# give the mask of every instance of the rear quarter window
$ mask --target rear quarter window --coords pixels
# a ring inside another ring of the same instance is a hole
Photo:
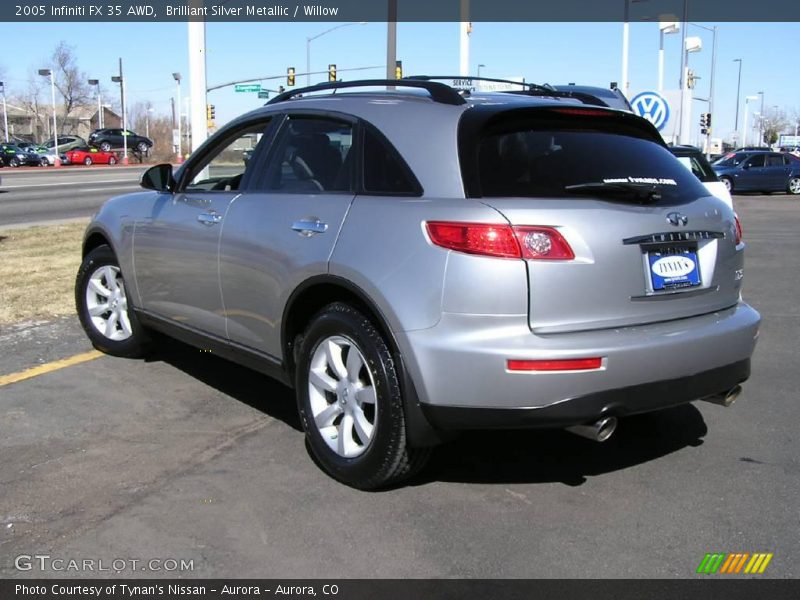
[[[655,183],[661,195],[660,204],[684,203],[708,195],[698,179],[646,130],[624,120],[606,116],[592,117],[589,110],[587,116],[554,118],[550,117],[518,118],[499,118],[489,122],[474,140],[478,195],[485,197],[509,197],[586,198],[587,194],[577,194],[566,187],[580,184],[610,182]]]

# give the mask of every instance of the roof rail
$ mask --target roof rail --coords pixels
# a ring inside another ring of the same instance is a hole
[[[420,88],[428,91],[433,101],[438,103],[454,105],[462,105],[466,102],[455,89],[445,84],[431,81],[417,81],[385,79],[370,79],[364,80],[327,82],[284,92],[267,102],[266,105],[270,105],[285,101],[302,94],[328,90],[337,90],[346,88],[382,86]]]
[[[609,107],[609,105],[601,99],[591,94],[583,92],[567,91],[558,90],[554,87],[548,84],[544,85],[533,83],[494,78],[465,76],[437,76],[420,75],[406,77],[402,80],[421,81],[433,82],[435,80],[470,81],[483,81],[514,84],[525,88],[518,90],[504,90],[499,93],[505,93],[536,96],[547,96],[563,98],[572,98],[579,100],[585,104],[604,107]]]
[[[543,91],[557,91],[551,85],[542,85],[534,83],[497,78],[465,76],[456,76],[448,75],[442,76],[415,75],[402,78],[405,80],[428,81],[442,80],[465,81],[483,81],[501,83],[507,83],[521,86],[528,89],[535,89]]]

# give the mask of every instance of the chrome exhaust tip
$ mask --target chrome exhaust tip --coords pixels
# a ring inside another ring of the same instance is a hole
[[[611,437],[615,431],[617,426],[617,417],[604,417],[593,423],[582,425],[578,425],[567,427],[566,430],[574,434],[599,442],[605,441]]]
[[[703,398],[701,400],[726,407],[732,406],[742,391],[741,385],[737,385],[726,392]]]

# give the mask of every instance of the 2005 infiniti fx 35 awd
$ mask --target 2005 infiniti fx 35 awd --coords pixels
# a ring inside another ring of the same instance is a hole
[[[309,446],[321,466],[336,479],[364,490],[384,486],[411,476],[421,468],[434,445],[461,429],[563,427],[601,441],[613,433],[617,418],[701,399],[730,404],[747,378],[761,317],[741,299],[744,242],[736,215],[671,154],[652,125],[631,113],[609,109],[596,97],[532,86],[520,93],[467,93],[436,81],[419,79],[322,84],[286,93],[223,127],[174,173],[169,165],[154,166],[142,176],[144,191],[111,199],[100,209],[86,231],[76,289],[77,313],[94,346],[107,353],[130,357],[146,352],[149,331],[160,331],[269,374],[294,388]]]

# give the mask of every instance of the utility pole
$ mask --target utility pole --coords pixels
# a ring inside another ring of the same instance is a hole
[[[8,143],[9,141],[8,124],[7,111],[6,96],[4,82],[0,81],[0,91],[2,92],[3,108],[3,116],[4,126],[5,142]]]
[[[470,75],[469,58],[469,38],[471,31],[471,24],[469,20],[469,13],[470,11],[469,0],[461,0],[461,20],[459,24],[460,28],[460,64],[459,75],[466,77]]]
[[[386,79],[394,79],[394,73],[396,61],[397,25],[397,0],[388,0],[387,40]]]
[[[190,120],[192,136],[191,141],[191,151],[193,152],[208,138],[206,111],[207,98],[206,93],[207,84],[206,79],[206,58],[205,21],[188,21],[189,68],[191,107]],[[203,5],[201,0],[192,0],[191,5]]]
[[[681,60],[680,87],[680,101],[678,127],[678,143],[682,144],[687,142],[684,139],[684,129],[683,125],[684,117],[687,80],[687,75],[688,55],[686,51],[686,44],[688,24],[688,8],[689,0],[684,0],[683,15],[682,32],[681,51],[682,55]]]
[[[111,78],[112,82],[119,83],[120,87],[121,109],[122,114],[123,144],[123,164],[127,165],[129,161],[128,158],[127,133],[126,98],[123,72],[122,59],[120,56],[119,61],[119,75]]]
[[[737,92],[736,99],[735,122],[735,128],[734,130],[738,139],[738,126],[739,108],[741,85],[742,61],[741,57],[733,60],[739,63],[738,74]],[[737,143],[739,141],[737,138]]]

